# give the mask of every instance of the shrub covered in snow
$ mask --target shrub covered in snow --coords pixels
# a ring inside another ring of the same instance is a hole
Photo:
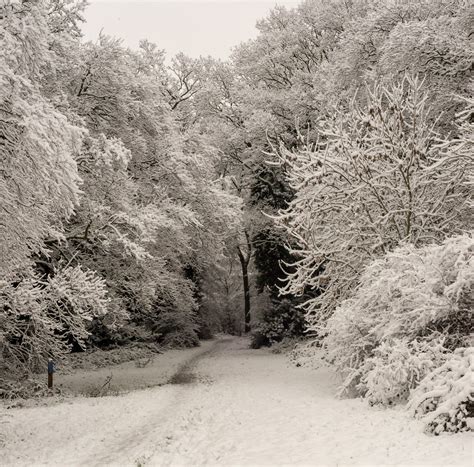
[[[412,246],[404,246],[371,263],[362,274],[359,287],[351,298],[342,302],[326,325],[325,346],[329,360],[336,364],[346,377],[340,393],[364,395],[374,402],[387,404],[406,399],[410,389],[414,388],[425,375],[445,361],[446,354],[458,347],[466,346],[472,326],[472,309],[474,297],[474,240],[469,234],[448,239],[442,245],[432,245],[417,249]]]
[[[383,341],[380,346],[374,349],[373,356],[366,359],[360,370],[360,383],[356,386],[365,392],[365,396],[371,404],[379,403],[385,405],[390,405],[407,399],[411,388],[416,387],[421,378],[444,361],[446,352],[441,343],[441,339],[429,341],[410,341],[395,338],[389,341]]]
[[[410,399],[409,408],[426,423],[426,431],[437,434],[443,431],[456,432],[469,430],[474,431],[474,347],[457,349],[448,361],[427,375],[413,392]]]
[[[285,338],[289,338],[302,335],[306,327],[302,310],[296,306],[293,302],[287,299],[279,301],[275,300],[273,306],[264,311],[263,315],[258,325],[252,335],[251,348],[259,348],[263,346],[268,346],[281,341]]]

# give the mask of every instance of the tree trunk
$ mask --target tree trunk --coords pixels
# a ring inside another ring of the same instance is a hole
[[[238,254],[241,265],[242,273],[243,284],[244,298],[244,329],[245,333],[251,332],[251,316],[250,293],[250,289],[248,271],[248,267],[251,257],[251,245],[249,236],[247,232],[245,232],[245,236],[247,241],[247,250],[246,254],[243,253],[240,247],[237,247]]]
[[[251,310],[250,305],[250,291],[248,273],[248,263],[244,261],[241,261],[242,271],[243,282],[244,296],[244,311],[245,329],[244,327],[245,333],[249,333],[251,329],[250,318],[251,318],[250,311]]]

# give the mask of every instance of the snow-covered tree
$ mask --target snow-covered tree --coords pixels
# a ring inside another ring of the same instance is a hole
[[[47,4],[43,2],[20,2],[3,5],[0,10],[0,139],[1,162],[0,193],[2,204],[0,211],[0,270],[2,274],[9,273],[20,265],[34,253],[41,250],[43,240],[49,236],[60,236],[62,220],[70,216],[78,200],[80,181],[74,156],[78,153],[84,133],[83,129],[71,123],[42,92],[40,81],[55,68],[55,54],[48,47],[49,36]]]
[[[353,97],[356,90],[367,81],[371,82],[382,77],[392,80],[407,72],[420,75],[428,82],[432,92],[431,104],[436,106],[437,111],[444,111],[446,115],[444,123],[448,124],[452,116],[452,93],[466,94],[465,84],[469,77],[469,64],[472,59],[472,47],[468,46],[472,17],[470,12],[471,4],[464,0],[449,1],[443,0],[405,0],[401,1],[385,0],[371,2],[361,1],[343,2],[348,9],[337,43],[329,54],[328,58],[314,74],[315,97],[323,113],[334,102],[342,101],[349,102]]]
[[[192,330],[196,305],[196,275],[212,265],[214,255],[219,254],[226,236],[239,222],[240,206],[237,198],[226,192],[215,168],[219,154],[194,127],[188,111],[190,96],[181,96],[179,105],[170,104],[170,93],[179,92],[179,79],[186,80],[181,91],[190,85],[187,67],[197,75],[194,62],[180,56],[173,62],[174,72],[168,76],[162,51],[145,41],[136,52],[122,47],[119,41],[102,35],[98,42],[85,44],[76,55],[80,58],[64,74],[62,84],[74,110],[86,123],[89,133],[77,159],[81,176],[84,180],[81,205],[67,226],[66,247],[69,257],[98,271],[107,281],[111,295],[111,312],[127,311],[133,323],[146,326],[163,337],[165,328],[170,329],[170,317],[174,312],[182,323],[187,313]],[[166,315],[166,327],[158,329],[161,310]],[[60,253],[64,248],[57,243],[54,247]]]
[[[469,164],[467,160],[458,159],[458,171],[452,170],[449,177],[441,176],[437,165],[445,159],[444,152],[455,148],[456,141],[439,139],[427,102],[428,94],[423,88],[423,83],[415,78],[406,77],[402,82],[388,87],[379,84],[367,91],[368,99],[364,106],[354,103],[348,109],[335,109],[332,117],[319,123],[320,141],[304,150],[291,152],[284,149],[282,163],[289,167],[289,181],[296,193],[287,210],[281,212],[278,220],[295,239],[299,247],[290,250],[301,258],[295,264],[297,270],[288,276],[288,283],[283,289],[284,293],[301,294],[307,288],[324,290],[321,296],[308,300],[305,305],[310,322],[315,329],[329,316],[341,300],[348,297],[357,283],[363,266],[406,242],[417,246],[443,239],[450,235],[461,233],[469,226],[471,190],[466,186]]]

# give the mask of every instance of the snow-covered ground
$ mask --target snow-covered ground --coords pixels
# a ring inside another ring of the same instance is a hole
[[[245,339],[233,338],[220,340],[190,355],[171,379],[172,384],[132,392],[121,396],[96,398],[71,398],[60,404],[49,406],[11,409],[7,411],[7,424],[1,424],[5,437],[0,459],[1,465],[136,465],[216,464],[221,465],[248,464],[375,465],[473,465],[473,438],[467,433],[434,437],[424,436],[420,423],[410,419],[404,411],[370,408],[360,400],[336,400],[334,396],[336,381],[330,369],[315,370],[292,367],[283,355],[275,355],[266,350],[249,350]]]
[[[61,389],[62,393],[69,395],[89,395],[104,384],[108,377],[112,377],[110,384],[110,392],[123,392],[157,386],[164,384],[177,372],[182,364],[188,360],[207,352],[215,344],[211,341],[203,341],[199,348],[180,349],[168,350],[163,353],[152,356],[150,360],[146,357],[135,361],[131,361],[111,366],[107,366],[95,369],[74,370],[70,372],[63,368],[55,374],[55,386]],[[137,365],[137,361],[145,366]]]

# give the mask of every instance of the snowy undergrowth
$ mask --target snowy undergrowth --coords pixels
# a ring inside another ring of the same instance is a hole
[[[467,371],[447,372],[446,368],[453,368],[454,362],[461,368],[470,368],[466,362],[473,348],[466,350],[461,361],[455,349],[471,346],[472,312],[474,301],[474,240],[469,234],[448,239],[442,245],[433,245],[417,249],[410,245],[402,247],[371,263],[362,274],[359,287],[351,298],[341,303],[327,323],[324,344],[328,360],[336,365],[344,376],[344,382],[340,389],[340,395],[357,395],[366,397],[372,404],[390,405],[408,400],[413,389],[418,387],[422,392],[432,384],[437,387],[437,371],[445,372],[444,384],[446,393],[432,398],[432,403],[442,411],[447,403],[449,407],[449,418],[454,412],[464,421],[443,425],[447,430],[456,431],[471,426],[466,422],[467,410],[462,404],[472,404],[472,395],[466,396],[472,388],[472,369],[470,377]],[[427,425],[432,426],[433,420],[443,412],[426,418]],[[466,383],[471,377],[471,389],[466,389]]]
[[[321,345],[318,341],[312,340],[297,343],[288,355],[289,360],[297,367],[306,367],[316,369],[329,365],[324,359],[324,355],[321,348]]]
[[[136,360],[152,358],[164,350],[155,343],[143,343],[140,342],[126,346],[108,350],[96,349],[92,351],[69,354],[60,366],[64,373],[79,369],[94,369],[106,367]]]
[[[456,432],[474,430],[474,347],[466,349],[457,349],[448,361],[427,375],[413,392],[408,407],[413,411],[414,415],[418,416],[424,420],[428,432],[438,434],[443,431]]]
[[[442,346],[441,339],[430,341],[414,341],[408,342],[403,339],[395,339],[382,342],[373,352],[373,356],[366,359],[359,371],[355,373],[356,378],[360,373],[360,382],[355,388],[365,392],[365,396],[371,404],[377,404],[390,405],[394,403],[407,400],[410,389],[416,386],[422,377],[442,363],[445,359],[446,349]]]

